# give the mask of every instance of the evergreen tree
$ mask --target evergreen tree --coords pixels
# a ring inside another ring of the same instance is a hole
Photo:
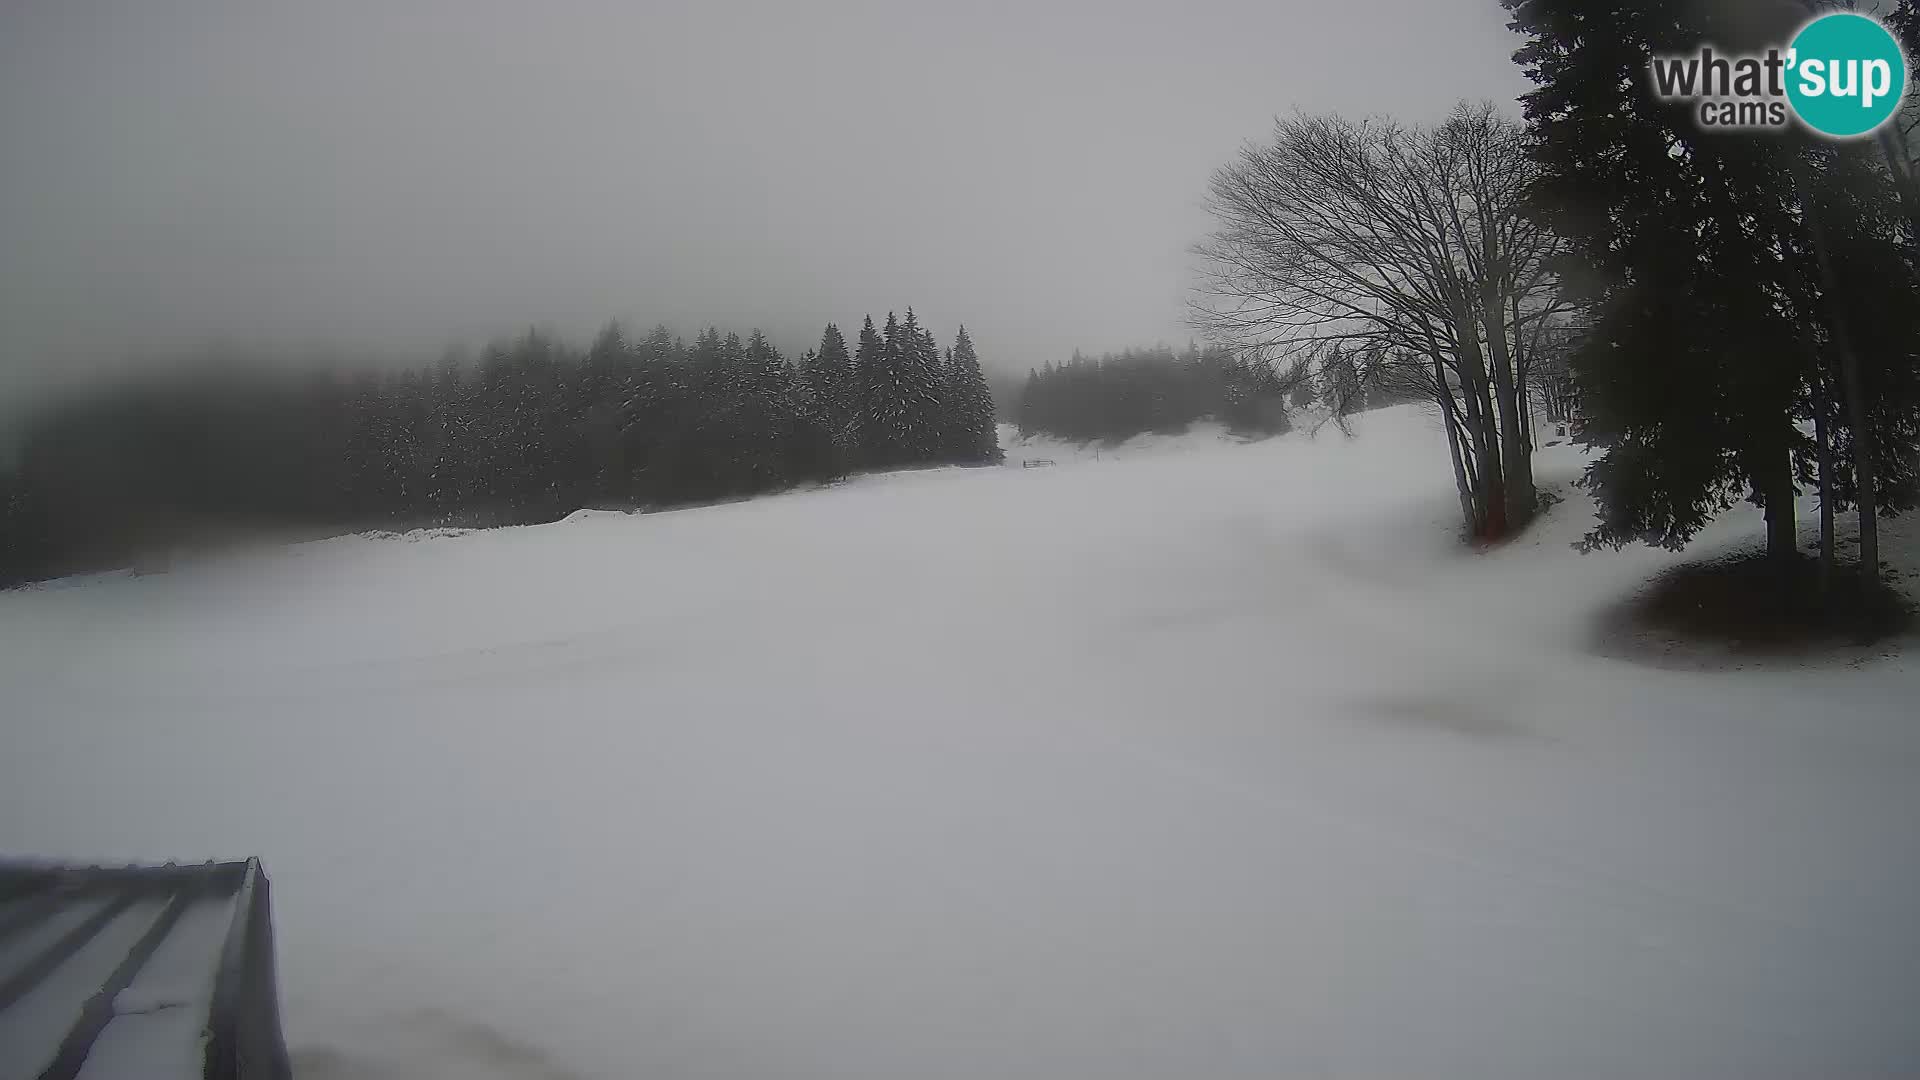
[[[953,414],[951,429],[954,441],[948,450],[952,459],[964,463],[997,463],[1004,458],[998,442],[994,402],[970,336],[963,325],[959,328],[948,366],[948,398]]]
[[[731,369],[724,393],[732,411],[732,457],[738,475],[737,486],[739,490],[758,490],[790,483],[801,478],[789,458],[800,435],[794,373],[778,350],[756,328],[744,348],[742,360]]]
[[[670,497],[690,398],[684,377],[690,365],[684,348],[664,325],[658,325],[632,349],[632,368],[620,402],[620,476],[610,479],[609,493],[612,497],[643,502]]]
[[[697,374],[700,378],[700,417],[697,432],[702,483],[721,494],[739,494],[752,490],[761,480],[764,447],[759,427],[766,409],[760,395],[760,366],[765,356],[751,356],[748,345],[736,333],[728,332],[710,352],[697,341],[695,348]]]
[[[1863,167],[1864,148],[1827,146],[1792,134],[1771,138],[1703,131],[1687,108],[1654,99],[1646,77],[1650,57],[1714,44],[1733,53],[1787,39],[1801,16],[1786,8],[1553,0],[1505,0],[1529,42],[1518,55],[1539,87],[1523,99],[1544,175],[1532,199],[1535,216],[1570,239],[1579,262],[1571,279],[1592,316],[1590,333],[1571,358],[1592,438],[1606,451],[1588,470],[1603,515],[1588,544],[1618,546],[1641,538],[1676,548],[1742,496],[1766,510],[1770,551],[1784,570],[1795,564],[1794,481],[1809,478],[1808,459],[1820,456],[1795,420],[1818,415],[1821,438],[1851,458],[1861,512],[1863,554],[1872,549],[1874,507],[1904,500],[1902,456],[1879,449],[1882,436],[1912,444],[1914,337],[1900,328],[1916,294],[1912,247],[1890,231],[1898,201],[1883,169]],[[1842,285],[1848,268],[1875,268],[1857,293]],[[1838,475],[1823,504],[1849,497]],[[1876,574],[1878,561],[1867,553],[1862,569]]]
[[[959,390],[955,372],[952,347],[938,351],[938,391],[940,404],[938,435],[943,460],[960,461],[958,447],[962,442],[960,413]]]
[[[414,509],[425,512],[428,524],[451,525],[472,498],[476,486],[473,474],[476,455],[474,451],[474,407],[460,354],[451,350],[434,370],[428,384],[428,444],[431,449],[421,507]],[[302,441],[309,453],[320,453],[316,448],[327,440],[310,436]]]
[[[1038,432],[1042,407],[1041,399],[1044,393],[1039,374],[1035,369],[1030,368],[1019,399],[1016,422],[1018,432],[1021,437],[1026,437]]]
[[[744,359],[744,346],[736,334],[721,335],[717,328],[711,326],[697,335],[686,351],[681,402],[682,414],[676,425],[672,468],[664,478],[663,497],[675,500],[696,499],[705,494],[722,495],[735,493],[738,474],[733,465],[735,413],[728,395],[728,380]]]
[[[919,325],[915,311],[909,306],[905,320],[897,328],[897,372],[894,385],[899,389],[903,410],[900,439],[906,463],[918,464],[941,461],[946,450],[945,377],[936,340]]]
[[[1544,171],[1534,204],[1544,220],[1568,236],[1585,265],[1575,280],[1598,283],[1615,270],[1620,276],[1581,297],[1596,310],[1592,337],[1572,359],[1590,414],[1590,432],[1608,450],[1588,471],[1603,517],[1588,542],[1618,546],[1641,536],[1679,547],[1745,487],[1778,491],[1778,485],[1752,475],[1761,457],[1759,446],[1739,452],[1731,352],[1759,343],[1766,367],[1777,368],[1781,342],[1792,342],[1792,330],[1770,309],[1740,300],[1733,276],[1752,267],[1767,238],[1722,226],[1751,197],[1708,190],[1732,178],[1718,146],[1698,134],[1685,112],[1653,101],[1644,72],[1653,50],[1705,31],[1677,7],[1664,14],[1645,1],[1602,12],[1583,0],[1556,5],[1529,4],[1515,8],[1517,26],[1544,31],[1520,55],[1543,86],[1526,98]],[[1760,412],[1785,426],[1792,400],[1759,401]],[[1756,316],[1774,345],[1753,342],[1742,321]],[[1769,475],[1787,467],[1787,449],[1782,446]]]
[[[925,432],[929,424],[937,421],[937,406],[922,358],[917,324],[904,325],[890,312],[879,342],[877,360],[869,365],[862,423],[865,463],[871,467],[893,467],[921,463],[930,459]],[[867,348],[863,331],[862,353]]]
[[[795,370],[792,395],[796,405],[796,421],[794,442],[790,455],[800,476],[826,478],[842,475],[846,470],[845,458],[834,436],[834,382],[825,372],[818,353],[808,349]]]
[[[623,429],[624,402],[630,395],[634,355],[617,322],[609,321],[589,349],[576,386],[576,406],[582,419],[584,449],[591,462],[587,485],[596,496],[616,489],[625,473]]]
[[[893,463],[886,460],[887,450],[879,420],[881,413],[880,395],[886,361],[886,344],[874,325],[872,317],[867,315],[860,333],[854,363],[855,398],[853,416],[855,458],[861,467],[882,467]]]
[[[852,420],[857,396],[853,367],[844,338],[836,325],[828,324],[823,332],[820,346],[801,366],[801,377],[814,417],[843,452],[851,449],[855,441]]]

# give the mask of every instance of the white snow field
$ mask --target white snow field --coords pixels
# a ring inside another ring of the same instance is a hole
[[[1327,430],[1243,446],[1203,433],[1166,453],[1072,458],[1052,467],[909,472],[727,506],[425,538],[349,538],[0,594],[0,851],[87,860],[261,856],[273,882],[285,1021],[301,1077],[1146,1079],[1302,1077],[1883,1077],[1920,1075],[1920,670],[1900,655],[1865,665],[1689,673],[1596,658],[1586,640],[1593,613],[1677,556],[1647,549],[1582,557],[1567,548],[1591,517],[1579,490],[1521,542],[1479,555],[1458,548],[1445,440],[1416,408],[1367,414],[1354,441]],[[1559,446],[1539,458],[1546,479],[1572,477],[1581,459]],[[1715,527],[1706,549],[1759,530],[1744,512]]]

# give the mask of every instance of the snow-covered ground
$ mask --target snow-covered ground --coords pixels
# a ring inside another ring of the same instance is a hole
[[[1920,1075],[1920,671],[1902,657],[1854,668],[1683,674],[1594,658],[1585,641],[1594,612],[1676,556],[1647,549],[1581,558],[1566,548],[1590,515],[1578,491],[1522,542],[1481,555],[1457,548],[1445,442],[1417,409],[1366,415],[1351,443],[1328,431],[1239,446],[1199,432],[1159,452],[870,477],[824,490],[652,516],[589,514],[552,525],[414,539],[344,538],[140,576],[108,575],[0,596],[0,851],[95,860],[262,856],[273,881],[287,1032],[304,1076],[765,1078],[1774,1077]],[[1562,446],[1540,456],[1548,480],[1574,475],[1578,455]],[[1722,544],[1759,528],[1743,513],[1706,540]]]

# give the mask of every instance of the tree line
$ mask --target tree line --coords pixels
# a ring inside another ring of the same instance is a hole
[[[44,407],[27,421],[9,465],[0,468],[0,584],[127,564],[144,552],[245,531],[502,525],[548,521],[589,505],[647,507],[755,494],[868,469],[998,462],[994,407],[973,342],[964,328],[944,351],[911,311],[877,328],[868,316],[852,348],[835,324],[794,364],[757,330],[745,338],[709,327],[688,344],[661,326],[634,342],[612,323],[583,351],[538,330],[488,346],[475,364],[452,356],[433,366],[388,372],[274,371],[247,364],[205,365],[123,380]]]
[[[1287,430],[1286,389],[1267,360],[1219,344],[1202,348],[1191,343],[1181,354],[1164,345],[1088,357],[1076,352],[1068,363],[1030,370],[1017,405],[1016,418],[1021,434],[1043,433],[1073,440],[1102,439],[1116,441],[1146,432],[1178,433],[1201,418],[1214,418],[1241,433],[1276,434]]]

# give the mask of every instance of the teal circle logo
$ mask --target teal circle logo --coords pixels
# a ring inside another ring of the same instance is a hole
[[[1900,106],[1907,85],[1908,65],[1897,41],[1877,20],[1853,13],[1832,13],[1809,22],[1791,42],[1786,92],[1791,106],[1802,121],[1815,131],[1838,139],[1870,134],[1888,120]]]

